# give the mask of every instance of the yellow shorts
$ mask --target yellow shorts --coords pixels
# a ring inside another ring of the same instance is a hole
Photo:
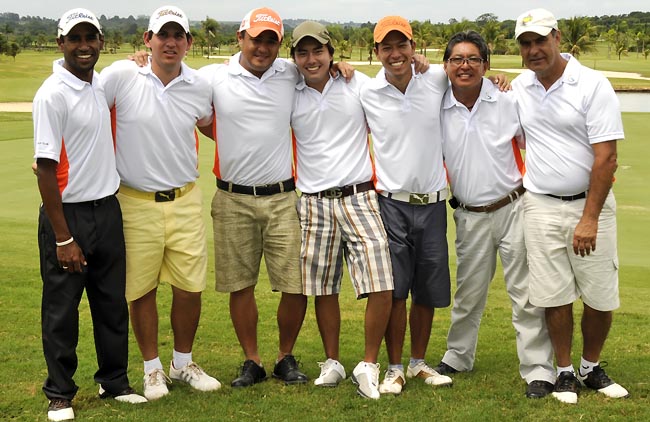
[[[302,294],[302,289],[299,265],[301,234],[299,221],[296,209],[297,195],[294,191],[265,196],[257,196],[233,193],[217,189],[212,202],[212,212],[214,236],[216,290],[222,292],[234,292],[257,284],[262,255],[264,255],[268,275],[272,290],[288,293]]]
[[[143,199],[121,192],[117,195],[122,209],[127,263],[126,297],[129,302],[138,299],[157,287],[161,282],[165,282],[185,291],[197,293],[206,289],[207,255],[206,231],[202,216],[202,196],[200,188],[196,186],[184,195],[168,202],[156,202],[152,199]]]

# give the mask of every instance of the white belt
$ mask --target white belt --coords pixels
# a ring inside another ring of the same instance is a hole
[[[436,203],[440,201],[444,201],[447,197],[447,188],[436,192],[428,193],[420,193],[398,192],[392,193],[384,191],[379,192],[383,196],[395,200],[415,205],[424,205]]]

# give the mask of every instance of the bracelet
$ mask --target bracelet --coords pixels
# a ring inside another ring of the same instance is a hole
[[[74,238],[71,236],[70,238],[62,242],[55,242],[57,247],[60,247],[68,245],[74,242]]]

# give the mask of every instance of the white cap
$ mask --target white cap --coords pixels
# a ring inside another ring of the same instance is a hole
[[[63,14],[58,24],[57,31],[57,38],[67,35],[73,27],[80,23],[86,22],[91,24],[96,27],[100,34],[102,34],[101,26],[98,20],[94,14],[88,10],[83,8],[76,8],[68,11]]]
[[[533,32],[543,36],[548,35],[553,29],[558,30],[558,24],[556,19],[552,13],[545,9],[537,8],[538,9],[533,9],[522,14],[517,18],[515,30],[515,39],[518,39],[524,32]]]
[[[156,35],[166,23],[172,22],[176,22],[183,28],[186,33],[190,33],[189,21],[185,13],[177,7],[173,6],[162,6],[155,11],[151,16],[149,22],[148,30],[153,32]]]

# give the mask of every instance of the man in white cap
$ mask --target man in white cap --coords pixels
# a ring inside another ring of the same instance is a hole
[[[579,383],[613,398],[629,396],[627,390],[610,379],[598,361],[611,325],[613,310],[619,307],[615,198],[611,189],[617,164],[617,141],[625,138],[617,99],[611,85],[603,75],[582,65],[571,55],[559,52],[561,36],[555,17],[546,9],[533,9],[518,16],[515,33],[527,71],[514,80],[513,85],[521,120],[526,136],[526,171],[523,184],[527,191],[524,197],[525,237],[530,269],[530,302],[545,309],[546,320],[556,359],[557,375],[553,396],[564,403],[576,403]],[[573,330],[573,304],[580,297],[583,302],[582,328],[583,348],[579,371],[575,373],[571,358]]]
[[[163,6],[154,11],[144,36],[145,45],[152,50],[151,62],[141,68],[131,60],[118,61],[101,72],[109,105],[115,117],[115,137],[117,168],[121,181],[118,197],[123,213],[127,260],[127,279],[126,296],[130,306],[133,330],[144,360],[144,395],[152,401],[168,394],[167,379],[158,351],[158,318],[156,295],[161,282],[170,283],[172,290],[171,323],[174,336],[173,354],[169,369],[169,378],[185,382],[199,391],[211,391],[221,388],[220,382],[207,374],[192,358],[192,348],[201,313],[201,293],[206,287],[207,257],[206,231],[202,216],[202,194],[195,181],[198,176],[198,148],[195,127],[208,125],[213,121],[209,83],[182,62],[192,43],[188,18],[182,10],[174,6]]]
[[[329,74],[334,52],[329,32],[322,24],[307,20],[293,30],[291,54],[303,78],[297,87],[291,119],[291,124],[296,142],[296,184],[302,193],[298,206],[302,231],[301,268],[305,295],[315,296],[316,317],[327,359],[321,366],[321,375],[313,382],[319,386],[335,386],[347,375],[339,360],[340,311],[338,299],[343,271],[343,258],[347,263],[357,298],[367,298],[365,318],[365,351],[363,360],[353,370],[353,379],[358,385],[358,393],[367,398],[376,399],[380,397],[376,380],[379,371],[377,361],[379,351],[390,315],[393,284],[387,236],[382,222],[374,182],[374,168],[369,150],[366,120],[359,96],[360,87],[370,78],[357,72],[348,84],[340,74],[333,77]]]
[[[146,402],[145,398],[136,394],[129,384],[127,376],[128,354],[128,310],[125,298],[125,256],[120,207],[115,195],[119,185],[110,130],[110,118],[102,84],[94,69],[103,44],[101,26],[92,12],[78,8],[65,12],[58,24],[57,43],[65,58],[54,62],[53,73],[38,90],[33,103],[34,138],[38,183],[43,203],[40,209],[38,231],[41,271],[43,281],[42,314],[43,349],[49,373],[42,389],[49,400],[48,419],[55,421],[75,419],[71,403],[78,389],[73,379],[77,366],[76,349],[79,331],[78,307],[85,287],[92,316],[98,365],[94,378],[99,385],[99,397],[132,403]]]
[[[279,349],[273,375],[288,384],[307,383],[307,377],[299,369],[292,352],[306,312],[307,298],[303,294],[299,267],[300,245],[300,226],[295,208],[297,199],[292,169],[292,147],[290,127],[290,116],[298,74],[295,65],[277,58],[285,30],[280,17],[272,8],[258,8],[250,11],[241,22],[237,35],[241,52],[233,56],[228,65],[209,65],[200,70],[212,84],[212,96],[216,117],[216,128],[211,135],[216,142],[214,173],[217,178],[217,187],[212,204],[214,239],[216,290],[230,294],[230,313],[234,328],[245,356],[240,376],[231,382],[233,387],[248,387],[267,378],[258,350],[257,333],[258,314],[255,293],[263,254],[272,290],[282,292],[277,314],[279,333]]]

